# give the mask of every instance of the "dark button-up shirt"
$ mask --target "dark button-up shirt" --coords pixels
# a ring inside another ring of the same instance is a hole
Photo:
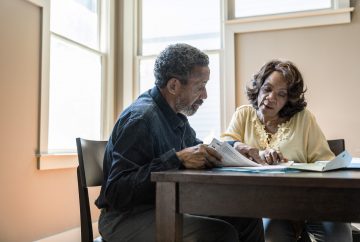
[[[100,194],[96,202],[97,207],[102,208],[115,209],[121,211],[126,211],[135,206],[147,204],[154,204],[155,200],[155,184],[150,181],[150,174],[154,171],[162,171],[172,169],[180,169],[181,163],[175,152],[198,144],[202,142],[196,138],[195,132],[190,126],[187,119],[184,115],[175,113],[168,104],[157,87],[154,88],[144,93],[121,114],[115,125],[105,151],[103,166],[104,181],[102,185]]]

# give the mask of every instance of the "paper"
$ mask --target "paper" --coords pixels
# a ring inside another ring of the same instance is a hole
[[[349,166],[347,166],[347,168],[352,169],[360,169],[360,158],[354,157],[353,157]]]
[[[313,163],[296,163],[292,164],[289,168],[294,169],[306,170],[311,171],[321,171],[319,172],[325,171],[343,168],[347,167],[350,165],[352,158],[350,154],[346,151],[344,151],[341,153],[333,159],[329,161],[317,161]]]
[[[288,168],[295,162],[291,161],[289,161],[285,163],[281,163],[278,165],[263,165],[255,167],[241,167],[241,169],[251,170],[258,171],[262,171],[279,170],[283,170]]]
[[[293,160],[286,163],[282,163],[279,165],[263,165],[255,162],[247,158],[236,150],[230,145],[226,142],[222,142],[214,138],[210,144],[209,146],[213,147],[216,151],[222,155],[223,159],[222,166],[225,167],[241,167],[242,170],[251,170],[255,171],[276,170],[285,169],[289,167],[289,166],[293,164]]]
[[[256,167],[263,166],[247,158],[236,150],[230,145],[226,142],[222,142],[214,138],[210,144],[209,146],[210,146],[216,150],[216,151],[222,155],[223,159],[222,165],[224,166],[239,167]]]
[[[265,174],[274,173],[288,173],[301,172],[300,170],[292,169],[287,169],[288,167],[288,165],[264,165],[266,166],[254,167],[229,167],[213,168],[214,171],[223,171],[238,172],[257,173],[267,173]]]
[[[225,167],[235,167],[235,169],[243,171],[263,171],[278,170],[293,169],[313,171],[320,171],[320,172],[348,167],[350,165],[352,158],[350,154],[346,151],[344,151],[337,156],[333,160],[327,161],[317,161],[313,163],[295,163],[292,161],[278,165],[262,165],[255,162],[247,158],[239,152],[226,142],[222,142],[214,138],[209,146],[213,148],[222,155],[223,159],[222,166]]]

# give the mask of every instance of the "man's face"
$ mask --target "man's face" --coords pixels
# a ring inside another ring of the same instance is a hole
[[[177,96],[175,107],[177,112],[181,113],[187,116],[193,115],[198,109],[203,102],[203,99],[206,99],[207,97],[206,85],[209,79],[210,72],[209,67],[197,66],[193,70],[187,84],[181,86],[181,91],[178,97]]]

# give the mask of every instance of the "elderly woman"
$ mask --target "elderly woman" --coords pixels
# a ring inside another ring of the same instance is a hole
[[[324,135],[311,112],[306,107],[304,82],[301,74],[294,64],[288,61],[272,60],[264,65],[254,77],[250,84],[246,89],[248,98],[252,105],[243,105],[237,109],[226,132],[222,136],[224,140],[230,141],[239,152],[251,159],[259,163],[275,164],[289,160],[306,163],[310,163],[319,160],[329,160],[334,158]],[[345,223],[288,221],[271,219],[264,219],[266,241],[296,241],[303,229],[307,230],[316,241],[352,241],[350,225]]]

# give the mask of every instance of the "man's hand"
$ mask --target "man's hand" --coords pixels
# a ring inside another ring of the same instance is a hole
[[[276,151],[275,149],[267,149],[259,152],[260,156],[267,164],[271,165],[275,165],[279,163],[287,162],[288,160],[288,159],[284,157],[280,151]]]
[[[265,160],[261,159],[260,154],[259,156],[259,151],[258,149],[244,144],[240,142],[235,142],[234,144],[234,148],[243,155],[249,159],[256,162],[260,164],[265,164]]]
[[[176,153],[178,157],[181,161],[185,168],[190,169],[196,169],[211,168],[220,165],[221,163],[222,158],[220,154],[214,149],[204,144],[199,144],[199,145],[187,148],[184,149]]]

